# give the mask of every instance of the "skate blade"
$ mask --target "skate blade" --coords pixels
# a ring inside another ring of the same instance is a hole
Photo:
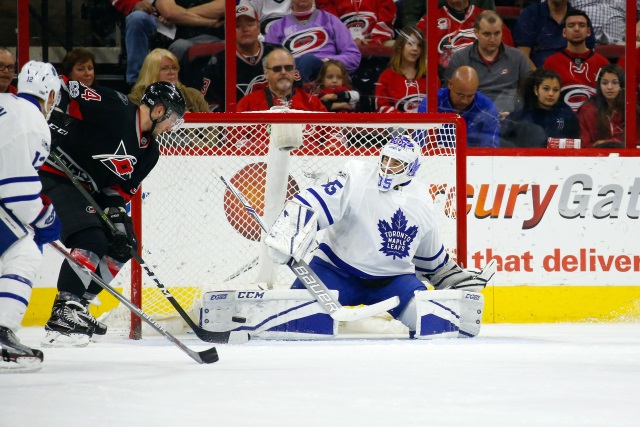
[[[6,361],[0,361],[0,374],[7,374],[28,373],[37,371],[41,369],[41,361],[39,358],[32,356],[27,356],[23,357],[18,357],[13,361],[8,362]]]
[[[41,343],[41,346],[48,348],[77,348],[86,347],[89,343],[90,338],[88,335],[80,334],[74,334],[74,333],[67,335],[54,331],[47,331],[47,334]]]

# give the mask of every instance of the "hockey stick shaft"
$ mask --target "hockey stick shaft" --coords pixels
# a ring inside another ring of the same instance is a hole
[[[208,331],[195,324],[195,323],[184,310],[170,292],[158,278],[153,271],[144,261],[138,252],[132,247],[130,252],[132,256],[145,271],[159,289],[164,296],[171,304],[181,317],[193,331],[197,337],[206,342],[217,343],[228,343],[230,339],[230,332],[216,332]],[[50,155],[84,197],[100,216],[108,228],[110,232],[115,234],[119,232],[104,211],[90,194],[62,161],[56,153],[51,152]],[[237,343],[246,342],[250,338],[246,333],[246,340],[237,335],[234,339]]]
[[[147,314],[137,307],[130,301],[108,284],[88,267],[79,261],[71,254],[64,249],[56,242],[50,242],[50,246],[66,258],[69,262],[77,267],[88,276],[96,283],[117,299],[129,309],[133,313],[170,341],[197,362],[203,364],[208,364],[213,363],[219,360],[216,348],[214,347],[201,352],[197,352],[189,348],[171,334],[156,322]]]
[[[329,315],[336,320],[341,321],[351,321],[358,320],[386,312],[399,304],[399,297],[393,297],[372,305],[349,308],[343,307],[337,299],[332,295],[327,287],[304,260],[298,261],[292,258],[287,265],[310,293],[315,297],[318,302]],[[257,222],[264,232],[268,232],[268,228],[256,211],[249,203],[241,192],[230,182],[226,179],[221,171],[215,166],[214,171],[219,177],[230,192],[238,199],[245,209]]]

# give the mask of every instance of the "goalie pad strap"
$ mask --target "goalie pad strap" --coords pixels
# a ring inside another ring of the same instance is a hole
[[[473,337],[478,335],[481,326],[482,312],[484,304],[484,296],[478,293],[459,290],[446,290],[442,291],[415,291],[416,312],[415,337],[419,339],[452,338]]]

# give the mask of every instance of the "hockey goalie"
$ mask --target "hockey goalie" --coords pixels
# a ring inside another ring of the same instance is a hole
[[[491,262],[482,271],[462,269],[447,253],[437,226],[435,209],[427,188],[414,178],[420,167],[421,153],[419,145],[408,136],[391,138],[382,149],[377,163],[349,160],[341,172],[324,184],[307,188],[288,201],[264,240],[274,261],[281,264],[302,260],[315,246],[316,231],[326,230],[309,266],[329,289],[337,291],[339,302],[344,306],[370,305],[398,296],[400,303],[388,313],[407,327],[411,336],[424,339],[444,337],[472,337],[479,334],[484,298],[478,291],[484,288],[495,272],[495,263]],[[306,289],[299,279],[292,284],[292,290]]]

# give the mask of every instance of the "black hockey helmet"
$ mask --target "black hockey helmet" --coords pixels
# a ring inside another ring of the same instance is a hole
[[[152,109],[157,105],[161,103],[165,106],[165,117],[161,120],[168,119],[173,115],[174,119],[178,119],[180,123],[176,123],[174,129],[178,127],[183,122],[182,118],[186,110],[185,100],[179,90],[171,83],[162,81],[150,84],[146,89],[141,101],[141,103]]]

